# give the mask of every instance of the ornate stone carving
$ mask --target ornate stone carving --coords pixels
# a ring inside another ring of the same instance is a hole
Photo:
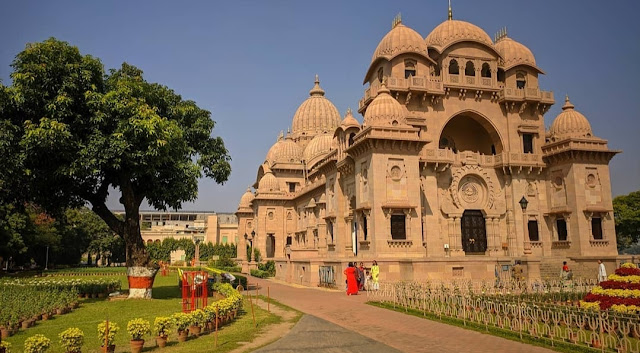
[[[484,208],[489,209],[493,207],[495,195],[495,190],[493,178],[481,167],[477,165],[466,165],[454,171],[451,185],[449,190],[454,203],[459,208],[464,208],[462,203],[473,204],[480,209]],[[486,197],[486,200],[482,199]]]

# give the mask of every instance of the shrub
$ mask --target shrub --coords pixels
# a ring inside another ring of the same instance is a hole
[[[37,334],[33,336],[26,339],[24,343],[24,353],[42,353],[46,352],[49,348],[51,344],[51,340],[41,334]]]
[[[66,352],[75,353],[79,353],[84,342],[84,333],[78,328],[69,328],[59,334],[60,342],[61,346],[65,348]]]
[[[276,272],[275,261],[271,260],[269,260],[264,264],[260,263],[259,265],[258,263],[258,269],[264,271],[268,273],[269,277],[271,277],[275,276]]]
[[[164,336],[168,336],[172,331],[171,329],[174,325],[173,320],[169,317],[156,317],[154,321],[154,333],[155,335],[160,337]]]
[[[256,262],[260,262],[262,258],[261,257],[261,253],[259,249],[258,248],[254,248],[254,261]]]
[[[183,331],[187,329],[191,324],[191,319],[190,315],[180,312],[178,313],[174,314],[170,317],[172,318],[176,328],[179,331]]]
[[[0,347],[4,348],[5,349],[5,353],[11,353],[10,347],[11,349],[11,343],[10,343],[6,341],[1,341],[0,343]]]
[[[261,278],[265,278],[269,277],[269,273],[265,271],[258,269],[251,269],[250,272],[251,275],[255,277]]]
[[[205,324],[206,320],[206,315],[204,311],[200,309],[198,309],[193,311],[189,314],[191,318],[190,321],[192,325],[197,326],[202,326]]]
[[[237,285],[242,285],[245,289],[247,288],[247,284],[248,282],[246,277],[244,276],[238,275],[234,275],[236,278],[237,279],[230,284],[234,287],[232,288],[236,288],[239,286]]]
[[[113,322],[109,322],[108,328],[109,330],[107,338],[107,346],[114,345],[115,340],[115,336],[119,330],[119,326]],[[105,338],[107,326],[107,321],[102,321],[98,326],[98,338],[100,342],[104,345]]]
[[[137,319],[130,320],[127,325],[127,331],[133,340],[142,340],[144,336],[150,333],[150,322],[141,318],[135,318]]]

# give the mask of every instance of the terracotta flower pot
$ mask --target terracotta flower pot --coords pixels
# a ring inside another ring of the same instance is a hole
[[[167,347],[166,346],[168,337],[166,336],[160,336],[156,337],[156,344],[161,348]]]
[[[201,332],[201,326],[190,326],[189,330],[190,330],[193,336],[198,336]]]
[[[187,340],[189,332],[189,330],[179,330],[178,333],[178,342],[184,342]]]
[[[114,353],[115,349],[115,345],[110,345],[106,347],[105,346],[101,346],[100,351],[104,353]]]
[[[57,308],[56,310],[56,314],[59,315],[60,315],[64,314],[64,310],[61,308]]]
[[[30,324],[28,320],[23,320],[25,321],[22,321],[21,325],[22,329],[26,329],[30,327]]]
[[[1,328],[0,329],[0,337],[1,339],[5,339],[9,337],[10,336],[10,332],[8,328],[3,327]]]
[[[139,340],[132,340],[130,341],[131,351],[133,353],[139,353],[142,351],[144,344],[145,341],[141,339],[137,339]]]
[[[49,318],[49,313],[44,313],[46,314],[42,314],[42,319],[43,321],[47,321]]]

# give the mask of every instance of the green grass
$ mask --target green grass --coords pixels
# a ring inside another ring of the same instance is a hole
[[[422,318],[447,324],[475,331],[500,337],[511,340],[542,347],[565,353],[590,353],[601,352],[601,350],[583,346],[579,346],[556,340],[553,341],[553,346],[550,338],[536,338],[524,332],[522,334],[522,339],[520,339],[519,333],[495,327],[483,325],[466,321],[466,323],[461,319],[453,318],[444,316],[440,317],[436,315],[429,313],[424,314],[423,311],[410,308],[406,309],[402,306],[393,307],[393,304],[370,301],[366,304],[415,316]]]
[[[104,299],[83,299],[79,308],[68,314],[57,316],[47,321],[38,321],[36,326],[20,332],[6,340],[12,344],[12,352],[22,352],[25,339],[36,334],[42,334],[51,339],[52,345],[49,352],[54,353],[63,353],[64,349],[59,344],[58,334],[67,328],[74,327],[80,328],[85,333],[85,341],[82,352],[98,352],[101,343],[98,338],[97,329],[98,323],[107,318],[118,325],[120,329],[116,337],[116,352],[130,352],[129,337],[126,331],[126,326],[128,321],[135,318],[142,318],[148,320],[152,323],[156,316],[168,316],[181,310],[181,295],[175,274],[171,274],[167,277],[157,276],[155,280],[153,291],[154,300],[126,300],[108,301]],[[222,327],[218,335],[218,348],[215,352],[226,352],[239,346],[237,342],[244,342],[251,341],[256,334],[270,325],[281,321],[280,317],[270,314],[254,305],[257,327],[254,327],[249,302],[245,300],[244,309],[235,321]],[[178,344],[175,331],[169,337],[169,344],[161,352],[185,352],[212,350],[214,343],[214,333],[209,334]],[[155,337],[147,336],[145,344],[145,351],[154,350],[155,344]],[[126,277],[122,275],[123,288],[126,288]]]

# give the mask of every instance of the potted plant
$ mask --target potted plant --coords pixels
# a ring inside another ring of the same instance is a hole
[[[26,339],[24,343],[24,353],[42,353],[46,352],[49,348],[51,343],[50,339],[41,334],[37,334],[33,336]]]
[[[166,345],[168,336],[171,332],[171,329],[173,325],[173,320],[168,317],[156,317],[154,321],[154,333],[156,336],[156,342],[159,347],[164,348]]]
[[[0,341],[0,348],[3,348],[5,353],[9,353],[11,352],[10,347],[11,349],[11,343],[10,343],[6,341]]]
[[[203,310],[199,309],[198,309],[196,310],[195,310],[190,313],[191,319],[191,323],[190,330],[194,336],[198,336],[200,334],[202,326],[203,326],[206,321],[206,315]]]
[[[69,328],[59,334],[60,341],[60,345],[64,347],[67,353],[81,353],[81,348],[84,342],[84,333],[78,328]]]
[[[131,343],[131,353],[140,353],[144,345],[144,336],[150,333],[150,322],[141,318],[135,318],[137,319],[130,320],[127,325],[127,331],[131,338],[130,345]]]
[[[108,322],[108,334],[107,331],[107,321],[104,321],[98,325],[98,338],[102,344],[101,350],[106,353],[113,353],[115,350],[115,336],[119,329],[118,325],[113,322]],[[106,345],[104,344],[106,340]]]
[[[215,307],[214,307],[210,305],[208,306],[207,306],[202,309],[205,315],[205,330],[209,331],[213,329],[214,325],[214,321],[216,317]]]
[[[191,323],[191,319],[190,315],[181,312],[175,314],[171,317],[175,325],[178,335],[178,342],[182,342],[186,341],[189,332],[188,328]]]

